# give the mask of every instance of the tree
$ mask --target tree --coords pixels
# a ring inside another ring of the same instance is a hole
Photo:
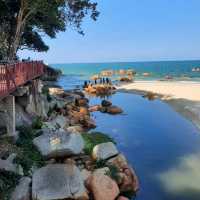
[[[39,51],[46,51],[50,48],[45,43],[42,38],[43,35],[47,35],[51,38],[55,38],[57,33],[61,31],[65,31],[68,26],[73,26],[80,34],[84,34],[81,28],[81,24],[84,17],[89,14],[92,19],[96,20],[99,14],[97,10],[97,3],[94,3],[89,0],[0,0],[0,59],[11,61],[16,59],[17,51],[20,49],[29,49]]]

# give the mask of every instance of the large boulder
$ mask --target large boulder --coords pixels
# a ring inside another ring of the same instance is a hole
[[[95,146],[93,150],[92,155],[93,159],[98,160],[105,160],[117,155],[118,155],[119,152],[118,151],[115,145],[111,142],[106,142],[108,143],[103,143]]]
[[[129,168],[125,168],[123,171],[124,176],[123,177],[122,184],[120,186],[120,191],[123,192],[129,192],[127,191],[131,192],[131,190],[133,194],[137,192],[139,189],[139,182],[135,172],[134,171],[131,167],[127,167]]]
[[[56,131],[58,132],[50,133],[45,133],[40,136],[35,138],[33,141],[34,145],[35,145],[44,157],[49,158],[63,157],[67,156],[76,155],[80,154],[82,151],[84,146],[84,142],[82,136],[79,134],[74,134],[62,131]]]
[[[107,163],[109,165],[111,165],[117,167],[120,172],[119,174],[118,174],[121,180],[120,181],[120,190],[121,192],[125,192],[129,191],[130,192],[132,191],[133,195],[139,188],[139,182],[135,172],[134,172],[133,168],[129,166],[127,161],[124,155],[123,154],[119,154],[119,155],[115,157],[108,160]]]
[[[85,188],[83,179],[79,170],[75,165],[65,164],[54,164],[52,165],[48,165],[38,170],[33,174],[32,187],[32,199],[35,200],[53,200],[57,199],[61,200],[68,199],[82,199],[86,200],[89,199]]]
[[[89,190],[90,191],[91,191],[93,195],[95,200],[115,200],[116,198],[119,194],[119,189],[117,183],[114,181],[108,176],[101,173],[93,173],[95,174],[91,175],[87,182],[87,186]]]
[[[16,187],[12,194],[11,195],[11,200],[30,200],[30,190],[31,178],[27,177],[24,177],[20,179],[19,183]]]

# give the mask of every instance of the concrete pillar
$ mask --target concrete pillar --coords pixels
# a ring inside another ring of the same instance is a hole
[[[1,105],[1,110],[4,114],[4,116],[5,120],[4,120],[6,124],[5,123],[7,130],[8,137],[9,136],[16,137],[16,124],[15,107],[15,96],[10,95],[6,97],[6,98],[2,100]]]

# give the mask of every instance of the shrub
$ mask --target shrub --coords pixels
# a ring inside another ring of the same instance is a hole
[[[18,183],[20,178],[20,176],[15,174],[11,172],[2,171],[1,173],[0,171],[0,199],[3,200],[8,200],[10,199],[10,195]]]
[[[19,128],[18,127],[19,133],[19,137],[17,141],[16,145],[21,149],[15,160],[16,163],[21,165],[23,167],[25,176],[26,175],[30,175],[30,170],[32,166],[41,167],[44,165],[44,160],[42,156],[33,143],[33,139],[41,134],[41,132],[38,132],[30,127],[23,126]]]
[[[82,135],[85,143],[84,150],[86,154],[90,155],[92,152],[94,147],[99,144],[108,142],[112,142],[115,143],[115,141],[110,137],[105,134],[98,132],[93,132],[91,133],[83,133]]]
[[[41,129],[43,125],[43,122],[41,117],[37,117],[33,120],[32,127],[34,129]]]

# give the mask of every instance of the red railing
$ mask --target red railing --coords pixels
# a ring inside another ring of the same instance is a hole
[[[12,64],[10,64],[0,65],[0,99],[1,99],[5,97],[11,93],[16,90],[17,87],[23,85],[27,82],[40,76],[44,73],[44,65],[42,61],[33,61],[31,62],[20,62]]]

